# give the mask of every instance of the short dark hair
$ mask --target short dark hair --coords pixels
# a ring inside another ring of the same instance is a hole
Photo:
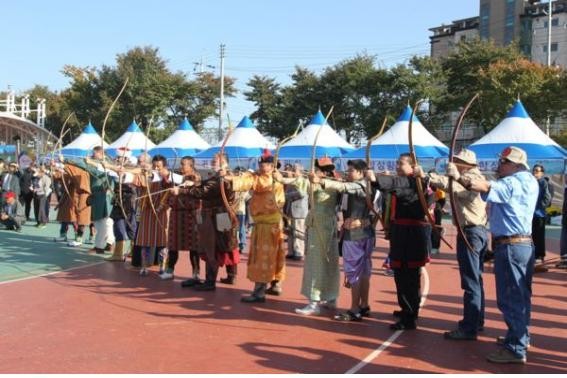
[[[185,156],[181,158],[181,161],[185,160],[188,161],[192,162],[194,166],[195,161],[193,157],[189,156]]]
[[[103,147],[101,146],[95,146],[93,149],[93,153],[96,152],[103,151]]]
[[[347,166],[354,168],[356,170],[361,172],[367,169],[368,168],[366,163],[364,160],[360,159],[357,159],[353,160],[348,160],[347,162]]]
[[[168,167],[167,160],[163,155],[158,155],[160,154],[156,155],[152,158],[152,163],[156,162],[161,161],[164,167]]]
[[[533,168],[532,169],[534,172],[537,168],[538,169],[542,172],[544,173],[545,171],[545,169],[543,165],[539,164],[534,164]]]

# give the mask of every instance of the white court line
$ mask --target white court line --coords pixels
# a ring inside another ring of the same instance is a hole
[[[100,261],[102,262],[98,262],[71,268],[58,271],[51,272],[38,275],[11,280],[5,281],[0,282],[0,285],[11,283],[28,280],[47,276],[54,275],[60,273],[79,269],[86,268],[98,265],[105,263],[105,261]]]
[[[344,373],[347,374],[352,374],[356,373],[364,367],[375,359],[400,336],[403,332],[403,330],[398,330],[393,333],[389,338],[376,349],[368,355],[356,365]],[[424,306],[429,290],[430,283],[429,280],[429,276],[426,268],[423,266],[422,272],[424,279],[424,286],[421,297],[420,308]]]

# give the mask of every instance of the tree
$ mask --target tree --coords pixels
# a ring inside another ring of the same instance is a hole
[[[128,85],[116,105],[108,120],[106,131],[109,140],[113,140],[124,132],[125,127],[134,119],[145,128],[153,121],[150,138],[158,143],[175,129],[183,116],[187,115],[198,132],[208,117],[218,116],[220,80],[212,74],[204,74],[192,81],[187,79],[186,75],[180,72],[174,73],[167,68],[167,62],[160,57],[158,48],[148,47],[136,47],[123,54],[117,54],[116,66],[102,66],[101,68],[65,66],[62,72],[71,79],[71,86],[62,93],[69,108],[76,110],[78,118],[85,123],[91,120],[95,126],[101,129],[106,113],[128,77]],[[225,77],[225,96],[235,95],[234,79]]]
[[[479,85],[483,97],[482,107],[485,124],[496,125],[505,115],[509,109],[513,99],[519,97],[528,110],[531,117],[537,124],[544,124],[548,116],[553,119],[564,114],[564,110],[567,106],[567,93],[565,89],[566,77],[564,70],[554,67],[549,67],[521,58],[512,62],[498,61],[492,63],[487,67],[479,70]]]

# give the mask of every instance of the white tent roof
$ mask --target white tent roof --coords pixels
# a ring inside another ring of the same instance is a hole
[[[248,116],[245,116],[233,131],[226,143],[225,150],[230,159],[235,158],[259,157],[264,149],[273,149],[276,147],[270,142],[257,130]],[[195,158],[203,158],[210,159],[219,151],[223,141],[221,141],[214,146],[198,154]]]
[[[175,132],[166,139],[148,152],[153,156],[159,154],[164,156],[167,158],[179,158],[185,156],[192,156],[199,152],[207,149],[210,147],[208,143],[197,134],[186,117],[185,117]]]
[[[126,132],[110,145],[107,152],[110,156],[114,157],[117,156],[117,150],[120,148],[126,148],[131,151],[133,156],[137,156],[146,150],[149,150],[155,147],[154,143],[146,137],[135,121],[132,121],[128,128]]]
[[[503,149],[510,146],[516,146],[526,151],[530,164],[539,163],[543,163],[547,172],[554,171],[562,172],[564,161],[567,157],[567,151],[546,135],[534,122],[529,116],[521,101],[517,100],[512,108],[507,115],[494,129],[477,141],[468,147],[476,153],[481,169],[491,171],[495,170],[499,156]]]
[[[309,124],[294,138],[281,147],[279,157],[284,160],[291,159],[310,159],[312,155],[313,146],[317,133],[321,130],[317,139],[316,152],[316,157],[328,156],[329,157],[338,157],[355,149],[332,129],[326,121],[320,110],[312,118]]]
[[[85,127],[82,133],[73,141],[64,147],[60,152],[65,156],[71,156],[84,157],[90,155],[94,147],[100,146],[101,142],[101,138],[94,128],[90,121]],[[104,149],[108,148],[108,144],[104,141]]]

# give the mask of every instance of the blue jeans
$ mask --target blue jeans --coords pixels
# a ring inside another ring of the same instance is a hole
[[[529,326],[531,314],[531,301],[534,258],[532,243],[519,243],[517,244],[501,244],[496,246],[495,253],[494,269],[495,273],[498,308],[502,313],[508,329],[503,346],[518,357],[525,357],[529,336]]]
[[[239,244],[239,248],[240,250],[244,250],[246,244],[247,232],[246,221],[247,217],[246,214],[237,214],[237,216],[239,223],[238,238]]]
[[[463,298],[463,318],[459,323],[459,329],[470,335],[476,335],[479,327],[484,326],[485,298],[482,278],[484,257],[488,246],[488,234],[486,228],[482,226],[474,226],[476,227],[464,228],[463,231],[473,250],[469,250],[462,238],[457,237],[457,257],[461,281],[461,287],[464,291]]]

